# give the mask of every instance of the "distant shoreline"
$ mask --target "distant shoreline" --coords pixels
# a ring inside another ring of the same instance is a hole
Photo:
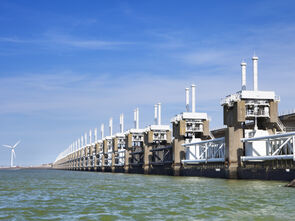
[[[30,167],[0,167],[0,170],[17,170],[32,169],[44,169],[48,170],[53,169],[52,166],[32,166]]]

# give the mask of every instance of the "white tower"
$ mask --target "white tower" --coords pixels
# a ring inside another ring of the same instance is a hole
[[[101,124],[101,139],[104,139],[104,124]]]
[[[156,103],[154,106],[154,121],[156,125],[158,121],[158,119],[157,121],[158,115],[158,107]]]
[[[158,125],[161,125],[161,103],[158,103],[158,123],[157,121]]]
[[[241,67],[241,72],[242,76],[241,80],[242,88],[240,89],[245,90],[246,90],[246,65],[247,65],[244,61],[240,63]]]
[[[192,95],[192,111],[194,114],[195,110],[195,87],[197,87],[193,84],[191,85]]]
[[[258,58],[257,56],[253,56],[252,58],[253,64],[253,77],[254,87],[254,91],[258,91]]]
[[[109,120],[109,135],[112,136],[112,129],[113,121],[111,117]]]
[[[185,97],[186,107],[186,111],[189,112],[189,88],[185,88]]]

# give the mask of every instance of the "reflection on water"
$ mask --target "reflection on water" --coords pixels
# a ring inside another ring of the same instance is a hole
[[[283,188],[284,182],[264,181],[250,181],[215,179],[192,177],[178,177],[103,173],[68,171],[40,170],[19,170],[17,171],[0,171],[0,219],[13,220],[46,220],[50,219],[57,220],[73,220],[77,219],[94,220],[153,220],[157,219],[184,220],[197,220],[208,219],[231,220],[292,220],[295,216],[295,188]]]

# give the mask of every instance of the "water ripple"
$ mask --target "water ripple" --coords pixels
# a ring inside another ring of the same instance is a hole
[[[71,171],[37,170],[20,170],[18,171],[0,171],[0,219],[7,220],[214,220],[292,220],[295,215],[294,189],[283,188],[283,182],[263,181],[249,181],[213,179],[190,177],[151,176],[128,174],[94,173]]]

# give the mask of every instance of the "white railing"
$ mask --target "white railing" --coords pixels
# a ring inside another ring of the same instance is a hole
[[[186,159],[181,161],[184,164],[195,164],[213,162],[224,162],[225,160],[225,140],[223,136],[222,138],[218,138],[209,140],[194,142],[183,144],[186,150]]]
[[[290,109],[292,110],[286,110],[279,113],[279,116],[282,116],[286,115],[293,114],[295,113],[295,109]]]
[[[265,150],[263,150],[264,155],[255,154],[255,156],[242,156],[241,159],[243,161],[255,161],[278,160],[284,160],[293,159],[294,162],[295,160],[295,132],[289,132],[291,133],[286,133],[267,136],[248,138],[244,138],[240,140],[245,143],[247,149],[247,144],[254,146],[255,142],[259,143],[258,144],[257,147],[265,148]]]
[[[286,127],[286,132],[291,132],[295,131],[295,127]]]

